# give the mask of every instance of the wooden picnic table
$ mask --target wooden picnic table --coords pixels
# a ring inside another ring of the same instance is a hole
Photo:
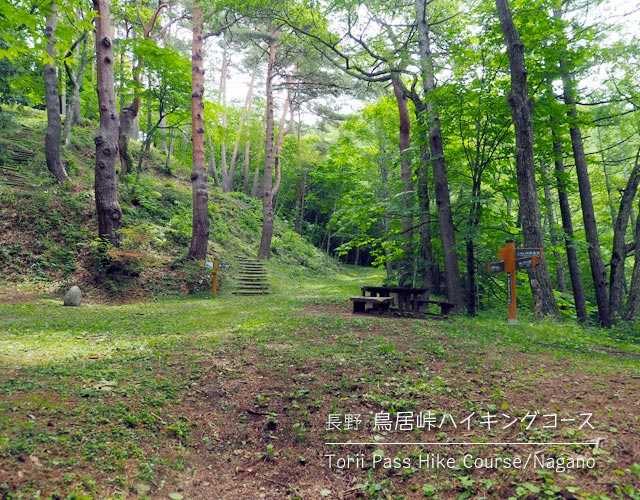
[[[400,313],[407,312],[415,315],[419,313],[420,305],[420,300],[427,291],[427,288],[419,288],[392,286],[362,286],[361,289],[363,297],[367,297],[367,293],[372,297],[390,297],[392,293],[397,296],[398,310]]]

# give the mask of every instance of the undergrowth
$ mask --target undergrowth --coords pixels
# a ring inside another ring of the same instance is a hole
[[[120,232],[121,244],[120,248],[110,248],[96,239],[97,227],[93,191],[94,127],[74,127],[71,145],[63,150],[63,159],[71,179],[71,184],[58,187],[46,169],[41,143],[46,117],[43,112],[30,109],[5,108],[3,112],[4,127],[0,129],[0,146],[16,145],[36,153],[17,167],[29,182],[23,188],[5,185],[0,170],[0,266],[3,270],[0,283],[40,282],[56,284],[61,291],[73,283],[97,293],[117,298],[151,298],[159,296],[206,292],[210,286],[210,276],[203,274],[196,265],[184,261],[190,242],[192,221],[190,167],[178,160],[167,173],[164,155],[153,149],[145,158],[142,170],[119,180],[119,199],[123,212],[123,227]],[[209,209],[211,223],[208,261],[216,258],[230,266],[228,275],[233,274],[239,257],[256,257],[262,224],[261,201],[239,193],[225,193],[211,185]],[[273,242],[273,265],[291,272],[322,271],[336,266],[302,237],[289,229],[286,223],[276,218]],[[0,151],[0,165],[6,153]]]

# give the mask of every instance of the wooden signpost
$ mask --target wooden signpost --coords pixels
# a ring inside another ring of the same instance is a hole
[[[211,286],[212,293],[212,297],[215,298],[217,294],[218,282],[218,269],[220,265],[219,261],[216,259],[214,259],[213,262],[209,261],[198,261],[201,268],[208,269],[212,269],[212,288]],[[225,264],[222,265],[225,266]]]
[[[498,249],[498,257],[501,261],[490,263],[488,267],[489,274],[507,273],[508,309],[508,321],[511,325],[517,323],[516,294],[516,279],[515,275],[516,271],[535,268],[543,257],[543,248],[516,248],[513,240],[507,240],[505,247]]]

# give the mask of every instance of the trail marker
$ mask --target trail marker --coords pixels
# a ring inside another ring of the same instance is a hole
[[[199,261],[200,267],[204,269],[212,269],[212,285],[211,289],[212,293],[212,297],[215,298],[217,294],[218,282],[218,269],[220,265],[219,260],[215,259],[212,261]]]
[[[500,261],[488,264],[488,271],[490,274],[507,273],[508,311],[508,323],[513,324],[517,323],[516,294],[516,271],[535,268],[544,255],[543,248],[515,248],[514,240],[507,240],[505,247],[498,249],[498,257]]]

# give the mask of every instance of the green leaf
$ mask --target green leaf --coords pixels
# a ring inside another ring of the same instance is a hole
[[[433,485],[429,484],[425,484],[422,489],[425,496],[426,497],[430,497],[434,496],[436,492],[436,488]]]

